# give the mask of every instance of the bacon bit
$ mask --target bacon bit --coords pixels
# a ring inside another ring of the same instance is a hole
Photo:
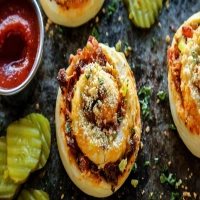
[[[182,28],[182,32],[184,36],[188,38],[192,38],[193,36],[193,32],[191,27],[189,26],[183,26]]]

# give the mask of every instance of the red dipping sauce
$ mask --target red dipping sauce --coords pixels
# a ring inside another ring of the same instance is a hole
[[[24,82],[28,76],[34,64],[38,49],[39,42],[40,38],[40,32],[38,20],[36,12],[33,7],[28,0],[0,0],[0,88],[5,89],[10,89],[14,88],[18,86]]]

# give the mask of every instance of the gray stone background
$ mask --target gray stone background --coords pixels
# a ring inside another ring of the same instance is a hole
[[[185,191],[190,192],[192,197],[188,199],[194,199],[193,192],[197,194],[197,199],[200,199],[200,160],[192,155],[183,143],[176,131],[170,129],[169,127],[173,122],[169,106],[167,86],[167,70],[166,53],[168,45],[165,40],[167,34],[172,38],[174,34],[172,27],[177,28],[189,17],[200,9],[200,0],[171,0],[167,10],[164,0],[163,7],[155,24],[149,29],[141,29],[136,27],[129,21],[127,12],[123,1],[117,1],[116,10],[110,18],[107,17],[108,9],[108,5],[112,5],[112,0],[106,0],[103,6],[107,12],[104,15],[101,10],[97,15],[99,18],[99,22],[95,23],[95,18],[91,20],[87,23],[77,28],[66,28],[62,27],[56,28],[55,24],[50,25],[49,29],[45,34],[44,49],[42,61],[38,71],[35,77],[26,89],[18,95],[7,97],[0,96],[0,119],[5,127],[0,132],[0,136],[5,135],[7,126],[12,122],[33,112],[37,112],[41,113],[49,119],[51,126],[52,141],[50,157],[45,167],[39,171],[33,173],[22,187],[29,188],[44,189],[49,195],[51,200],[64,199],[96,199],[86,195],[77,188],[72,182],[66,173],[60,159],[56,141],[54,116],[56,99],[58,88],[58,84],[56,79],[59,68],[67,68],[70,53],[75,54],[77,49],[84,47],[93,28],[95,26],[99,34],[100,42],[105,43],[109,43],[109,46],[114,46],[120,38],[122,42],[122,52],[126,41],[132,47],[132,51],[127,59],[134,73],[138,90],[144,86],[151,87],[150,109],[150,113],[152,120],[148,118],[142,118],[143,129],[141,140],[144,146],[139,152],[137,160],[137,168],[136,172],[132,171],[129,177],[121,188],[114,194],[106,199],[133,199],[137,200],[160,199],[160,194],[164,200],[168,200],[172,197],[172,192],[178,192],[180,196],[176,199],[182,199],[182,195]],[[168,162],[172,162],[165,173],[167,175],[171,172],[178,182],[179,178],[184,183],[177,189],[167,183],[161,184],[160,177],[164,167]],[[164,90],[167,94],[167,98],[163,102],[157,103],[157,91]],[[131,179],[137,179],[139,182],[135,189],[131,184]],[[43,13],[45,26],[47,20],[45,14]],[[146,126],[150,126],[150,131],[146,133]],[[158,163],[155,164],[154,158],[159,158]],[[147,160],[150,164],[147,166],[143,166]],[[37,102],[39,105],[39,110],[35,109]],[[121,22],[118,22],[118,16],[121,16]],[[163,26],[158,28],[158,22]],[[156,43],[151,42],[153,37]],[[54,36],[50,35],[53,30]]]

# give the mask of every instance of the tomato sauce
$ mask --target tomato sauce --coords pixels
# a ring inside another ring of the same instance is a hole
[[[11,89],[16,87],[23,83],[28,76],[33,66],[36,56],[38,48],[39,42],[39,33],[40,35],[39,26],[37,15],[34,9],[28,0],[0,0],[0,88],[5,89]]]

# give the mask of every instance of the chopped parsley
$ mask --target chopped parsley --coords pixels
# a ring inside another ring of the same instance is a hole
[[[153,49],[155,45],[156,41],[154,37],[152,37],[151,42],[151,49]]]
[[[130,52],[132,49],[127,41],[126,43],[125,41],[124,53],[127,57],[130,53]]]
[[[159,160],[159,158],[154,158],[154,163],[157,164]]]
[[[179,197],[179,193],[177,192],[172,192],[172,194],[170,200],[175,200]]]
[[[110,5],[108,5],[108,18],[110,18],[112,16],[116,9],[117,0],[114,0],[112,4]]]
[[[98,77],[98,81],[101,86],[104,82],[104,80],[99,78]]]
[[[88,80],[90,76],[90,74],[85,74],[86,79]]]
[[[176,128],[174,124],[170,124],[169,127],[171,130],[176,130]]]
[[[117,134],[116,131],[114,131],[112,132],[114,137],[116,137]]]
[[[99,35],[97,29],[94,27],[93,27],[91,35],[97,39],[98,42],[99,40]]]
[[[168,168],[167,164],[164,164],[163,169],[162,171],[165,172],[169,169]]]
[[[192,50],[191,54],[193,58],[193,64],[195,65],[200,63],[200,59],[197,57],[199,56],[197,52],[194,50]]]
[[[71,129],[68,123],[66,123],[66,132],[69,133],[71,132]]]
[[[57,28],[60,33],[62,34],[63,32],[63,28],[60,26],[57,27]]]
[[[121,49],[121,40],[120,40],[116,43],[115,48],[117,52],[118,50],[118,53]]]
[[[144,85],[144,87],[140,89],[139,93],[138,93],[139,95],[144,97],[143,100],[141,100],[139,101],[142,107],[141,110],[142,108],[142,114],[145,118],[150,114],[150,110],[148,106],[150,98],[151,89],[149,87],[145,87]]]
[[[135,133],[135,129],[133,128],[131,128],[131,132],[134,133]]]
[[[181,184],[182,183],[179,179],[179,181],[175,183],[175,187],[178,188]]]
[[[166,99],[166,93],[165,92],[161,90],[161,91],[158,92],[157,95],[160,100],[163,101]]]
[[[117,117],[117,121],[120,122],[121,122],[122,118],[123,117]]]
[[[174,178],[172,173],[169,173],[169,175],[167,178],[163,172],[160,176],[160,181],[162,184],[166,182],[170,183],[169,184],[174,186],[176,181],[176,178]]]
[[[150,162],[149,161],[145,161],[144,166],[149,166],[150,164]]]
[[[137,171],[137,165],[138,164],[134,163],[132,170],[134,173]]]

